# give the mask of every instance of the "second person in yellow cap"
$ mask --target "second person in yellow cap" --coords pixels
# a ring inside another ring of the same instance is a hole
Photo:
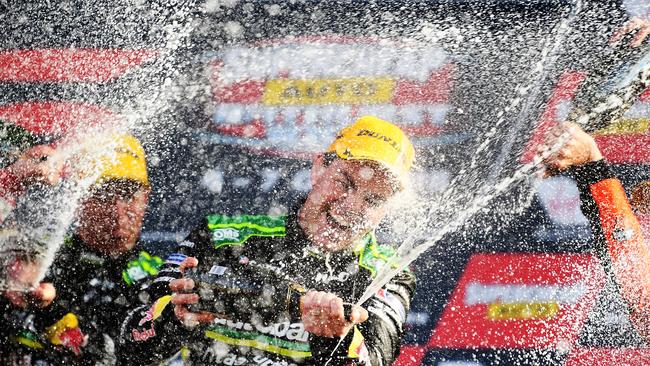
[[[113,364],[117,357],[117,336],[122,318],[127,309],[139,303],[139,282],[157,273],[163,260],[140,249],[137,245],[150,191],[144,150],[138,140],[129,134],[109,137],[101,156],[92,167],[97,169],[98,178],[78,209],[75,227],[60,249],[45,279],[45,283],[51,283],[56,291],[55,301],[44,309],[35,309],[28,303],[13,305],[10,313],[32,312],[32,325],[28,327],[16,326],[4,341],[2,347],[8,354],[0,353],[0,358],[6,362],[8,358],[28,360],[29,364]]]

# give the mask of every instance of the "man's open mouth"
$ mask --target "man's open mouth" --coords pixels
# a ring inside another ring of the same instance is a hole
[[[349,230],[351,226],[344,218],[338,215],[334,214],[331,213],[329,209],[324,213],[326,214],[327,222],[333,227],[340,230]]]

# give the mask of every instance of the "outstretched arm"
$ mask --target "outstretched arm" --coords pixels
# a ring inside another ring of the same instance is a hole
[[[581,197],[581,209],[590,222],[598,254],[606,269],[615,279],[622,296],[629,306],[631,320],[641,335],[650,340],[650,250],[646,245],[639,223],[630,206],[628,199],[621,183],[614,175],[606,161],[602,157],[593,138],[576,125],[566,123],[559,126],[551,135],[550,142],[559,138],[568,138],[567,143],[545,163],[552,169],[565,170],[576,179]]]
[[[622,296],[629,306],[631,320],[641,335],[650,340],[650,251],[646,245],[639,223],[631,208],[624,190],[619,180],[615,178],[605,161],[601,160],[575,168],[572,173],[578,182],[581,194],[581,207],[583,212],[589,219],[599,254],[607,270],[613,274]]]

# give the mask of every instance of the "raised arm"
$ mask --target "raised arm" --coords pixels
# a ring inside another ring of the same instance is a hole
[[[597,250],[602,261],[609,273],[613,274],[622,296],[629,306],[631,320],[641,335],[650,340],[650,251],[645,242],[639,223],[630,206],[628,199],[620,181],[614,177],[605,160],[600,160],[572,169],[572,174],[577,180],[581,196],[581,207],[583,212],[589,219]]]
[[[603,159],[593,138],[573,124],[562,124],[553,136],[568,136],[568,140],[564,147],[551,157],[547,162],[547,166],[554,169],[565,170],[576,179],[580,193],[582,211],[590,222],[597,252],[606,270],[614,277],[622,296],[629,306],[631,320],[641,335],[650,340],[650,251],[646,244],[637,218],[633,212],[621,182],[615,177],[607,162]]]

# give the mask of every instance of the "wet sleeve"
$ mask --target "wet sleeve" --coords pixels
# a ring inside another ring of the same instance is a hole
[[[647,246],[638,221],[631,208],[621,182],[615,178],[608,165],[603,159],[574,169],[572,173],[578,184],[581,196],[581,209],[590,221],[597,252],[607,272],[614,277],[622,296],[629,306],[630,318],[640,334],[646,338],[650,339],[650,251]]]
[[[25,364],[25,359],[32,359],[30,365],[53,365],[88,364],[102,356],[94,353],[89,344],[86,331],[82,331],[83,324],[78,320],[77,315],[71,313],[67,306],[62,306],[56,302],[44,309],[34,308],[27,310],[15,308],[2,298],[0,302],[0,309],[3,315],[3,325],[0,334],[0,365],[10,365]],[[18,359],[24,359],[21,363]]]
[[[339,339],[310,336],[310,341],[312,356],[318,364],[339,365],[345,366],[352,365],[390,366],[399,355],[404,323],[410,307],[410,303],[415,290],[415,278],[410,271],[405,271],[393,278],[391,282],[366,302],[363,306],[368,310],[369,318],[351,330],[338,347]]]

